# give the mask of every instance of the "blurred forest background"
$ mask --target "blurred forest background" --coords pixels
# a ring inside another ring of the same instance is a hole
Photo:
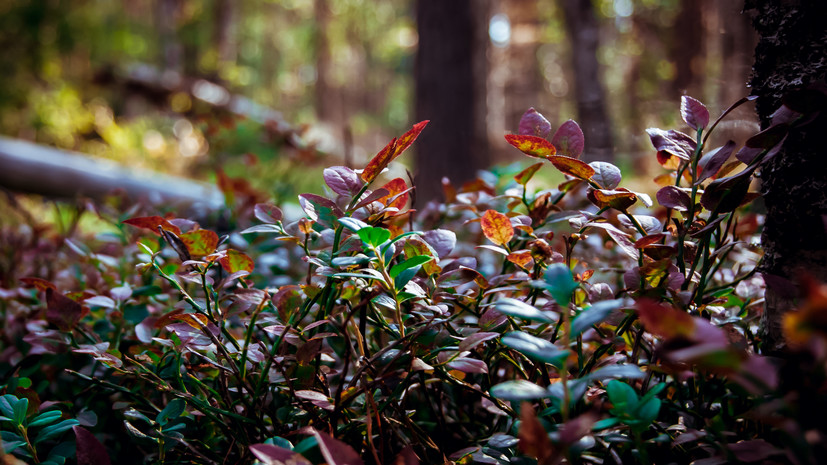
[[[0,0],[0,134],[137,166],[200,179],[213,179],[219,167],[231,176],[242,177],[280,202],[302,189],[321,190],[321,175],[303,175],[335,163],[360,167],[391,139],[422,119],[433,120],[415,146],[420,160],[402,160],[411,170],[429,174],[419,178],[421,196],[435,196],[443,173],[458,182],[493,163],[506,164],[523,156],[505,144],[503,135],[514,131],[523,112],[532,105],[556,126],[572,117],[586,130],[586,159],[611,159],[625,169],[644,170],[650,153],[644,128],[679,126],[678,100],[685,93],[704,101],[714,116],[750,91],[746,86],[757,38],[738,0],[218,0]],[[751,107],[730,120],[723,136],[737,139],[756,128]]]

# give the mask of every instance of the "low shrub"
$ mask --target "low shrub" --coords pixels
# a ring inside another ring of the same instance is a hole
[[[36,268],[13,262],[28,276],[0,295],[4,321],[0,428],[5,452],[36,463],[107,463],[229,463],[302,464],[419,463],[717,463],[765,461],[807,463],[822,454],[801,415],[797,394],[818,392],[823,383],[824,351],[807,345],[798,364],[787,364],[785,373],[822,373],[810,386],[779,379],[777,364],[762,355],[758,325],[764,282],[754,274],[762,253],[757,243],[763,218],[752,205],[751,181],[763,162],[774,155],[783,138],[772,128],[753,137],[736,154],[733,141],[709,151],[704,144],[716,125],[701,102],[684,96],[680,114],[695,134],[648,129],[664,174],[655,178],[657,208],[649,195],[624,188],[620,170],[609,162],[582,162],[583,132],[570,120],[552,134],[550,124],[532,108],[521,118],[519,134],[505,136],[509,143],[537,161],[506,182],[486,174],[459,188],[444,182],[446,202],[428,204],[416,214],[409,208],[412,186],[401,177],[376,188],[373,183],[382,170],[414,142],[427,120],[391,142],[360,172],[339,165],[323,171],[327,195],[301,194],[302,217],[287,219],[277,205],[257,204],[254,225],[225,237],[186,219],[97,211],[118,230],[88,241],[53,236],[53,261]],[[790,336],[811,342],[808,322],[816,319],[825,290],[813,283],[809,306],[788,323]],[[536,188],[531,178],[549,164],[568,179],[554,189]]]

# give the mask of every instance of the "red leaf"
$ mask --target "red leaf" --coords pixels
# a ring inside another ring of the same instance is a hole
[[[736,146],[735,142],[730,140],[723,146],[708,152],[699,160],[698,165],[699,172],[696,183],[697,184],[717,174],[718,172],[729,159]]]
[[[505,215],[493,210],[487,210],[483,215],[481,219],[481,225],[483,233],[488,239],[498,245],[505,245],[510,241],[514,234],[514,230],[509,218]]]
[[[321,452],[328,465],[363,465],[363,461],[355,450],[345,443],[336,439],[329,435],[314,429],[313,433],[317,440]]]
[[[572,120],[568,120],[560,126],[554,135],[551,142],[558,149],[560,154],[578,159],[584,149],[584,135],[578,124]]]
[[[486,363],[481,360],[465,357],[459,357],[445,364],[450,368],[466,373],[487,373],[488,371]]]
[[[657,192],[656,197],[658,201],[662,206],[679,211],[686,211],[689,209],[691,202],[691,198],[686,192],[675,186],[667,186],[662,188]]]
[[[549,134],[551,130],[551,125],[546,118],[532,107],[523,114],[519,123],[518,133],[521,135],[528,135],[537,136],[545,139]]]
[[[521,405],[520,425],[518,434],[519,440],[518,449],[529,456],[537,458],[539,463],[553,463],[552,458],[556,456],[553,446],[545,429],[537,417],[533,407],[529,403],[525,402]]]
[[[409,197],[407,192],[409,189],[404,179],[400,178],[395,178],[381,187],[385,189],[390,193],[388,195],[378,200],[383,203],[387,202],[392,199],[394,200],[387,204],[387,207],[392,207],[401,210],[405,208]]]
[[[506,141],[527,155],[539,158],[547,158],[552,155],[556,154],[556,149],[551,143],[541,137],[525,135],[516,135],[510,134],[505,136]]]
[[[200,229],[180,235],[180,239],[184,244],[189,252],[193,256],[203,256],[213,253],[218,245],[219,239],[218,235],[214,231]]]
[[[695,330],[695,323],[692,317],[687,313],[648,299],[639,299],[636,304],[637,311],[640,319],[647,331],[655,335],[668,339],[679,337],[691,338]]]
[[[254,268],[254,262],[250,257],[243,253],[235,250],[229,249],[223,257],[218,260],[220,264],[228,273],[233,274],[241,271],[252,272]]]
[[[182,234],[179,228],[160,216],[152,216],[150,217],[143,217],[131,218],[123,221],[122,223],[131,225],[137,227],[147,229],[160,236],[158,229],[159,225],[163,229],[174,233],[178,235]]]
[[[637,195],[624,188],[614,190],[595,189],[587,194],[588,199],[593,203],[600,208],[610,207],[620,211],[625,211],[637,201]]]
[[[680,110],[683,120],[691,127],[696,130],[707,127],[709,120],[709,112],[703,103],[691,97],[684,95],[681,99],[681,106]]]
[[[69,298],[52,288],[47,288],[46,291],[47,302],[46,319],[49,323],[53,324],[63,331],[69,331],[79,322],[83,315],[83,307],[77,302]]]
[[[76,439],[76,459],[78,465],[110,465],[111,462],[105,448],[92,433],[80,426],[75,425],[73,429]]]
[[[595,174],[595,170],[590,165],[575,158],[564,156],[559,156],[553,155],[548,157],[549,161],[560,171],[565,174],[569,175],[582,180],[588,180]]]
[[[56,286],[51,282],[41,278],[30,277],[28,278],[21,278],[20,281],[28,287],[34,287],[38,289],[38,291],[44,291],[48,289],[56,290]]]
[[[426,120],[414,125],[410,130],[398,138],[400,139],[394,139],[377,154],[367,165],[361,175],[362,180],[368,183],[372,182],[387,166],[391,162],[410,146],[429,122],[430,121]]]
[[[533,261],[533,257],[530,250],[522,250],[520,251],[513,252],[507,255],[507,260],[519,266],[524,269],[530,269],[532,265]]]

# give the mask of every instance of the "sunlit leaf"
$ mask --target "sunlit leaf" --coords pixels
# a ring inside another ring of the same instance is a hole
[[[495,309],[502,314],[520,318],[525,320],[549,323],[557,321],[557,315],[553,313],[539,310],[533,306],[519,300],[505,297],[502,297],[494,303]]]
[[[276,206],[271,204],[259,203],[254,206],[254,214],[257,219],[263,223],[272,224],[276,223],[282,220],[283,215],[281,209]]]
[[[543,278],[547,286],[546,288],[555,300],[561,307],[565,308],[569,305],[573,291],[579,287],[578,283],[574,279],[569,267],[562,263],[556,263],[549,266],[546,270]]]
[[[363,171],[361,175],[362,180],[370,184],[388,165],[392,161],[408,148],[414,141],[429,122],[430,121],[426,120],[414,125],[411,130],[402,135],[398,139],[394,139],[377,154],[368,164]]]
[[[159,216],[152,216],[148,217],[138,217],[125,220],[122,223],[152,231],[156,235],[161,235],[159,228],[172,232],[177,235],[181,235],[181,230],[167,220]]]
[[[514,177],[518,184],[525,186],[536,173],[542,166],[542,163],[536,163],[526,168],[516,175]]]
[[[622,179],[621,170],[616,166],[607,162],[596,161],[588,164],[594,169],[594,175],[590,178],[604,189],[613,189],[617,187]]]
[[[218,235],[214,232],[209,230],[199,229],[182,234],[180,238],[192,256],[197,257],[212,254],[218,245],[219,239]]]
[[[582,180],[589,180],[595,173],[595,169],[588,164],[577,159],[566,156],[551,155],[548,158],[551,163],[560,171],[564,174],[569,175]]]
[[[544,388],[525,380],[514,380],[501,383],[491,387],[490,394],[496,398],[511,401],[533,400],[551,397],[551,394]]]
[[[657,192],[656,197],[661,206],[679,211],[686,211],[690,208],[691,200],[690,196],[681,189],[675,186],[667,186],[662,188]]]
[[[548,141],[542,137],[527,135],[516,135],[510,134],[505,136],[507,142],[527,155],[538,158],[547,158],[556,153],[555,147]]]
[[[563,367],[566,360],[570,352],[559,348],[550,341],[536,337],[521,331],[514,331],[506,334],[501,340],[503,344],[518,351],[524,355],[534,360],[551,364],[559,369]]]
[[[409,189],[404,179],[400,178],[395,178],[381,187],[389,191],[388,195],[378,200],[383,203],[390,202],[386,205],[400,210],[404,209],[407,203],[409,196],[407,192]]]
[[[228,273],[233,274],[242,271],[250,273],[254,270],[254,263],[252,259],[244,253],[231,249],[226,251],[225,255],[218,260],[220,264]]]
[[[616,190],[595,189],[586,194],[589,200],[601,209],[609,207],[624,212],[636,202],[638,198],[636,194],[624,188],[620,188]]]
[[[489,240],[498,245],[506,245],[514,235],[514,229],[509,218],[503,214],[489,209],[482,215],[481,222],[481,226],[483,233]]]
[[[364,184],[354,170],[344,166],[334,166],[324,169],[323,174],[323,178],[326,184],[335,192],[340,195],[351,196],[357,194]]]

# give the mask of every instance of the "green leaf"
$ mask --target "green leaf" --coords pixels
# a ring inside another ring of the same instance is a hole
[[[510,298],[503,297],[496,301],[494,305],[496,310],[504,314],[531,321],[537,321],[547,323],[552,323],[557,320],[556,315],[550,312],[544,312],[534,307],[519,300]]]
[[[545,389],[537,385],[525,380],[514,380],[504,382],[494,386],[490,390],[490,394],[495,398],[512,401],[533,400],[550,397],[550,393]]]
[[[372,227],[368,226],[358,230],[357,233],[361,240],[366,244],[373,247],[377,247],[389,240],[391,235],[390,231],[386,229],[377,227]]]
[[[9,394],[7,394],[0,397],[0,412],[5,417],[9,418],[9,422],[14,420],[10,420],[15,417],[15,413],[14,406],[18,400],[16,396]]]
[[[625,383],[616,380],[612,380],[607,384],[606,389],[609,399],[613,406],[612,411],[618,414],[626,413],[628,414],[637,407],[639,399],[637,394],[632,387]]]
[[[70,429],[74,426],[79,424],[78,420],[72,419],[68,419],[70,420],[65,420],[53,425],[48,426],[41,430],[35,439],[33,444],[37,444],[48,439],[56,436]]]
[[[646,402],[640,402],[632,414],[634,416],[643,423],[643,425],[647,426],[656,420],[661,406],[661,400],[657,398],[651,398]]]
[[[570,269],[564,263],[556,263],[549,266],[545,272],[544,279],[547,285],[546,289],[548,290],[554,299],[560,306],[565,308],[569,305],[573,291],[579,286],[574,280]]]
[[[166,425],[169,420],[173,420],[179,417],[184,410],[186,405],[185,400],[177,398],[170,401],[167,405],[156,417],[156,421],[162,426]]]
[[[422,255],[418,256],[415,256],[393,266],[389,272],[390,278],[396,278],[402,271],[422,265],[434,259],[433,257]]]
[[[21,425],[25,422],[28,405],[28,398],[21,398],[13,405],[14,413],[13,420],[16,424]]]
[[[33,427],[37,427],[50,424],[61,418],[62,414],[61,410],[51,410],[42,413],[36,416],[28,425],[29,428]]]
[[[501,340],[502,343],[511,348],[516,350],[530,358],[538,361],[551,364],[560,370],[563,365],[570,352],[566,350],[562,350],[549,341],[528,334],[520,331],[508,332]]]
[[[394,278],[394,283],[395,289],[400,290],[404,289],[405,285],[413,279],[417,272],[422,268],[418,264],[416,267],[410,268],[404,270]]]
[[[572,320],[571,331],[573,336],[579,335],[584,331],[594,325],[603,322],[614,311],[621,307],[624,303],[624,299],[615,299],[617,300],[600,301],[585,309],[579,312],[577,316]]]

